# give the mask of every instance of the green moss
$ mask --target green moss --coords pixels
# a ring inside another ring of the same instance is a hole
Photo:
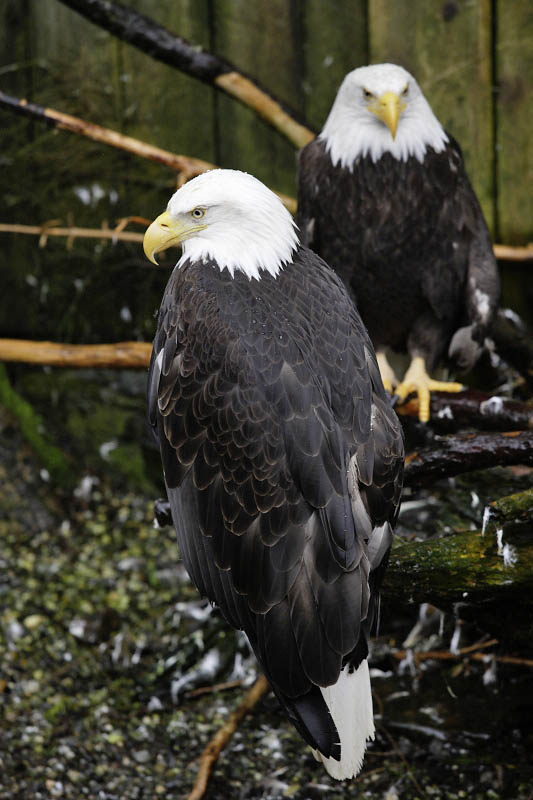
[[[128,481],[129,485],[134,485],[150,493],[155,493],[155,489],[146,476],[145,469],[145,463],[140,448],[134,444],[121,444],[109,453],[109,461]]]
[[[44,428],[43,421],[30,404],[15,391],[11,385],[4,366],[0,364],[0,402],[16,419],[23,435],[43,464],[55,480],[62,484],[69,483],[70,472],[68,463],[61,450],[47,441],[46,436],[43,432]]]

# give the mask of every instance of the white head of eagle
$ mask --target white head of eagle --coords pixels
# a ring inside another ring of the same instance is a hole
[[[397,159],[405,161],[412,156],[422,163],[428,146],[438,153],[445,148],[448,138],[413,76],[401,67],[393,64],[377,64],[358,68],[347,74],[342,83],[320,136],[324,141],[333,164],[352,169],[356,160],[367,155],[375,163],[387,152]]]
[[[293,219],[278,197],[256,178],[247,173],[226,169],[216,169],[199,175],[184,185],[171,197],[166,211],[155,220],[147,231],[144,240],[144,249],[148,258],[155,264],[155,254],[173,245],[182,244],[182,254],[177,267],[188,261],[214,261],[220,270],[227,268],[231,275],[240,270],[250,278],[260,279],[262,270],[275,277],[285,264],[291,261],[292,256],[299,243]]]

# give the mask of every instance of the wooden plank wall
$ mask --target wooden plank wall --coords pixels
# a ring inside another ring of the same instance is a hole
[[[255,77],[299,111],[316,130],[322,125],[343,75],[359,64],[388,60],[403,64],[416,76],[439,118],[461,144],[473,182],[494,235],[501,241],[516,244],[533,240],[533,213],[531,197],[532,129],[533,5],[527,0],[253,0],[121,0],[128,5],[202,46],[212,49]],[[54,0],[0,0],[0,84],[3,88],[128,133],[174,151],[254,172],[272,187],[290,193],[295,193],[295,153],[289,144],[246,109],[220,93],[149,58],[98,29]],[[130,212],[153,215],[168,192],[168,176],[152,166],[146,175],[158,177],[143,197],[143,206]],[[124,169],[133,168],[131,159],[117,156]],[[82,151],[94,156],[94,147]]]

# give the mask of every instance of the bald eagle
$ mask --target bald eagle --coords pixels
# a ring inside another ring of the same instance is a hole
[[[217,604],[229,625],[245,631],[259,662],[288,717],[335,778],[351,777],[359,771],[367,742],[374,730],[367,655],[369,634],[377,609],[379,587],[386,564],[401,491],[403,446],[399,424],[382,385],[373,347],[341,280],[317,255],[300,245],[291,216],[272,192],[249,174],[218,169],[196,177],[177,191],[145,234],[144,247],[147,258],[180,241],[184,250],[169,280],[160,309],[148,380],[149,419],[159,444],[172,517],[185,566],[199,591]]]
[[[390,64],[379,64],[355,69],[344,78],[321,134],[301,151],[299,167],[298,218],[303,243],[312,248],[341,276],[356,302],[374,344],[386,388],[403,401],[412,390],[418,392],[421,420],[429,419],[429,391],[435,389],[459,391],[461,384],[433,382],[429,376],[443,356],[449,356],[463,370],[471,369],[479,356],[499,299],[499,278],[488,231],[478,200],[467,177],[459,144],[442,128],[414,78],[403,68]],[[385,348],[408,352],[412,360],[401,384],[388,363]]]

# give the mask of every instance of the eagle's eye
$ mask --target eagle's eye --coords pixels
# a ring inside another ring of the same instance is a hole
[[[403,95],[401,96],[407,96],[409,91],[409,87],[410,86],[406,85],[401,94]]]
[[[373,93],[365,88],[363,90],[363,94],[364,98],[368,100],[369,99],[373,97]]]
[[[195,207],[191,212],[191,216],[195,219],[200,219],[204,217],[206,212],[206,209],[201,207]]]

